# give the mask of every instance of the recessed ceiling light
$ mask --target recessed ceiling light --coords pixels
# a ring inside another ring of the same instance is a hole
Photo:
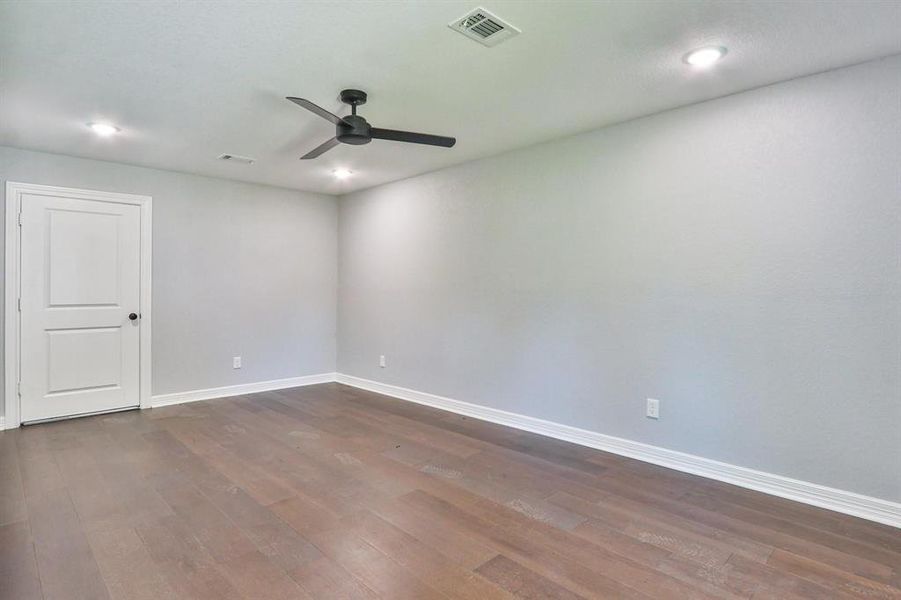
[[[724,57],[727,52],[726,47],[714,46],[698,48],[686,54],[683,58],[684,62],[695,67],[702,68],[709,67]]]
[[[352,175],[352,171],[343,168],[339,168],[332,171],[332,173],[337,179],[342,180],[347,178]]]
[[[87,125],[97,134],[104,137],[112,135],[120,131],[120,129],[110,124],[96,122],[92,122]]]

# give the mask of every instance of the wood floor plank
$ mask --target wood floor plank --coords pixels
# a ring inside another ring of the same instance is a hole
[[[839,590],[850,595],[868,598],[887,599],[901,599],[901,590],[893,586],[872,580],[792,553],[781,550],[777,550],[768,558],[767,565],[783,572],[792,574],[821,585],[828,589]]]
[[[202,494],[215,506],[225,514],[256,547],[259,552],[288,571],[293,570],[322,556],[318,549],[269,509],[259,504],[239,487],[229,487],[225,489],[212,488],[204,482],[199,482],[198,486]]]
[[[89,542],[100,569],[104,581],[113,600],[174,600],[178,598],[175,592],[166,582],[160,573],[154,569],[146,568],[153,563],[141,539],[133,529],[125,530],[106,530],[96,531],[88,535]]]
[[[297,495],[291,498],[269,505],[270,510],[279,516],[294,529],[308,539],[323,531],[341,527],[341,515],[329,507],[303,495]]]
[[[256,599],[555,598],[901,599],[901,532],[896,529],[537,435],[336,384],[325,384],[202,402],[31,426],[0,435],[0,598]]]
[[[327,556],[322,556],[312,561],[307,563],[292,570],[289,574],[305,591],[309,596],[318,600],[340,600],[351,599],[374,600],[381,597]]]
[[[760,582],[753,577],[748,576],[729,563],[723,564],[706,564],[687,559],[679,555],[673,555],[657,563],[657,569],[675,578],[689,583],[709,593],[714,597],[741,599],[754,598],[763,591]]]
[[[234,558],[222,564],[222,571],[226,577],[245,598],[252,598],[260,600],[314,600],[290,576],[275,563],[270,561],[262,553],[254,552]]]
[[[838,550],[822,544],[814,540],[787,533],[783,531],[742,520],[715,510],[711,510],[709,506],[700,506],[690,501],[671,501],[658,498],[658,502],[671,512],[707,523],[727,532],[778,548],[803,555],[807,555],[832,566],[883,582],[890,582],[894,576],[894,569],[890,566],[877,562],[865,557]]]
[[[0,598],[23,600],[40,600],[42,596],[40,581],[35,555],[33,542],[27,520],[0,525]]]
[[[28,501],[29,519],[43,594],[45,600],[80,598],[86,600],[105,600],[110,598],[107,588],[88,541],[79,521],[74,507],[65,489],[58,489],[42,497],[31,497]]]
[[[554,549],[546,547],[537,537],[513,530],[506,530],[489,520],[465,511],[459,507],[425,493],[413,493],[402,500],[431,512],[435,519],[445,520],[455,527],[465,531],[498,551],[513,556],[541,574],[562,586],[582,594],[629,598],[652,598],[594,569],[585,566],[580,562],[559,554]]]
[[[446,599],[450,596],[441,593],[414,574],[359,537],[351,528],[331,529],[327,535],[320,533],[317,537],[317,545],[326,555],[384,598],[403,600],[421,600]]]
[[[354,530],[362,539],[387,556],[428,582],[429,586],[451,597],[466,600],[501,600],[511,597],[504,590],[470,571],[451,562],[437,550],[432,548],[371,512],[366,512]]]
[[[472,514],[480,514],[497,523],[504,536],[511,539],[521,536],[532,543],[540,539],[542,548],[551,550],[568,561],[580,564],[615,581],[652,597],[667,595],[680,598],[701,598],[706,596],[696,586],[683,582],[661,572],[649,565],[644,565],[618,552],[616,547],[601,547],[584,538],[572,535],[539,521],[527,521],[502,507],[490,502],[483,501],[470,508],[463,507]]]
[[[65,489],[66,485],[55,459],[53,451],[48,447],[33,445],[29,442],[35,438],[35,433],[30,432],[28,436],[22,435],[18,436],[19,472],[20,470],[22,488],[27,502],[30,498],[40,498]]]
[[[248,460],[226,449],[215,436],[217,434],[204,424],[180,424],[170,424],[167,428],[174,437],[187,446],[191,451],[204,457],[204,460],[227,477],[239,484],[262,503],[266,504],[290,497],[293,491],[276,477],[258,468]]]
[[[789,572],[774,568],[766,564],[753,561],[734,554],[729,561],[730,565],[745,576],[754,580],[757,584],[758,589],[754,595],[755,599],[759,597],[793,597],[813,599],[826,598],[847,599],[852,597],[833,586],[824,586]]]
[[[733,539],[716,530],[648,510],[637,510],[622,502],[616,502],[606,499],[594,504],[564,493],[558,493],[551,498],[551,502],[563,505],[592,519],[594,526],[608,527],[640,542],[656,546],[666,551],[682,555],[689,559],[706,564],[722,564],[734,553],[743,553],[756,560],[764,561],[773,552],[771,547],[748,546],[740,541],[733,544]]]
[[[176,515],[190,528],[190,532],[212,557],[216,562],[226,562],[254,552],[257,548],[231,520],[214,506],[190,481],[174,479],[158,487],[158,492]]]
[[[690,493],[684,496],[682,500],[750,524],[773,530],[777,530],[795,537],[811,541],[834,550],[883,565],[897,572],[901,572],[901,554],[841,535],[800,524],[792,521],[732,503],[726,500],[705,494]]]
[[[538,483],[539,477],[537,473],[530,477],[516,476],[514,471],[496,463],[492,465],[489,461],[480,460],[478,454],[466,459],[456,459],[446,462],[432,462],[422,467],[420,471],[451,480],[457,485],[477,495],[485,497],[519,512],[529,518],[550,524],[561,529],[570,530],[586,520],[583,516],[546,501],[543,497],[552,493],[554,489],[545,482]]]
[[[82,527],[86,532],[132,528],[142,523],[151,523],[161,517],[173,514],[171,510],[153,488],[138,477],[133,477],[134,472],[129,470],[128,476],[123,477],[119,466],[108,469],[104,461],[97,462],[94,452],[80,446],[75,446],[67,450],[55,452],[56,460],[77,513]]]
[[[238,600],[244,597],[226,577],[221,569],[183,522],[176,516],[165,519],[153,526],[142,526],[137,529],[137,533],[147,549],[153,563],[149,568],[155,569],[180,598],[195,600]]]
[[[372,508],[380,517],[424,543],[437,550],[453,562],[471,570],[497,555],[497,550],[463,530],[449,525],[443,521],[434,519],[429,512],[416,506],[399,502],[392,502]]]
[[[476,572],[497,584],[518,598],[533,600],[579,600],[585,598],[570,591],[545,578],[524,566],[502,555],[499,555],[477,568]]]
[[[4,483],[0,488],[0,526],[21,521],[27,519],[27,514],[24,489],[20,472],[18,450],[14,439],[18,432],[12,431],[0,432],[0,480]]]

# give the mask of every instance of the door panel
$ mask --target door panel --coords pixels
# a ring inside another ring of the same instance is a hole
[[[64,306],[119,305],[118,250],[118,239],[120,215],[87,213],[65,210],[50,210],[47,214],[49,253],[47,258],[49,301],[51,307]]]
[[[104,328],[51,330],[47,332],[48,366],[48,393],[54,393],[122,385],[121,368],[119,359],[122,353],[120,327]]]
[[[140,206],[38,194],[22,194],[21,292],[21,409],[23,422],[139,406],[139,370],[140,320],[128,320],[129,312],[140,313]]]

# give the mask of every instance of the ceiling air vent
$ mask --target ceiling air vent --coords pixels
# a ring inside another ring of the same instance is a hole
[[[220,161],[221,160],[240,163],[247,164],[251,164],[255,162],[255,159],[245,156],[229,154],[223,154],[217,157]]]
[[[522,32],[510,23],[504,21],[484,8],[478,7],[465,15],[449,23],[449,27],[486,46],[493,46]]]

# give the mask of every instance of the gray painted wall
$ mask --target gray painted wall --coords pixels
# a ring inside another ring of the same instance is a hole
[[[338,371],[892,500],[901,498],[901,60],[896,57],[759,89],[352,194],[340,200]],[[661,399],[660,421],[644,417],[646,397]],[[378,355],[387,355],[388,368],[378,368]]]
[[[110,163],[0,147],[0,178],[4,194],[6,180],[149,195],[153,197],[153,394],[187,391],[335,371],[337,211],[335,197]],[[243,369],[232,370],[232,359],[236,355],[243,356]]]

